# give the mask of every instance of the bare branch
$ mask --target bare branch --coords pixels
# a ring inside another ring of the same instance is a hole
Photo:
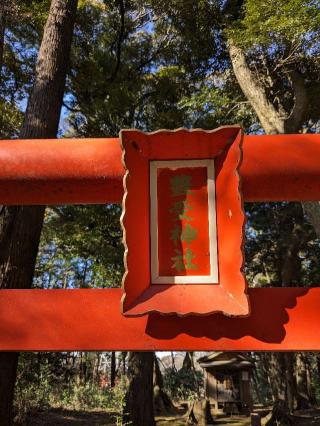
[[[300,130],[303,123],[305,119],[308,108],[308,99],[303,77],[299,72],[294,70],[289,73],[289,77],[291,81],[294,98],[294,105],[290,114],[285,121],[285,129],[286,133],[294,133]]]
[[[119,5],[120,19],[120,27],[117,45],[116,50],[116,64],[114,69],[109,79],[110,82],[114,81],[117,75],[120,68],[121,60],[121,53],[122,43],[124,39],[125,29],[125,8],[123,0],[118,0]]]
[[[75,113],[80,113],[81,111],[82,110],[71,107],[63,101],[62,104],[62,106],[66,108],[69,111]]]

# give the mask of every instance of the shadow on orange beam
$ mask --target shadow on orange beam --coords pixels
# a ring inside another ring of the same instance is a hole
[[[32,350],[36,351],[87,350],[231,350],[239,351],[244,350],[320,350],[319,323],[320,288],[258,288],[249,290],[252,309],[251,315],[246,318],[229,318],[219,314],[201,317],[184,317],[151,315],[133,318],[124,317],[120,312],[121,289],[43,290],[0,290],[0,351]]]

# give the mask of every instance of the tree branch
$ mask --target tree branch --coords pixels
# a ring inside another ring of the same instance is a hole
[[[123,0],[118,0],[119,4],[120,18],[120,27],[117,45],[116,50],[116,65],[109,79],[112,83],[116,77],[120,68],[121,58],[121,53],[122,43],[124,39],[125,21],[125,8]]]
[[[62,104],[62,106],[66,108],[69,111],[75,113],[79,113],[82,111],[79,109],[73,108],[71,107],[63,101]]]
[[[297,132],[301,129],[302,125],[306,118],[306,114],[308,109],[308,100],[306,88],[304,83],[304,79],[298,71],[294,70],[289,73],[289,78],[291,82],[294,96],[294,104],[290,114],[285,121],[285,133],[293,133]]]

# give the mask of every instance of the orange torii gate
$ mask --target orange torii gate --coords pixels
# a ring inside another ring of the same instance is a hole
[[[125,317],[119,310],[122,289],[39,290],[0,290],[0,350],[43,350],[50,351],[73,350],[280,350],[320,350],[320,340],[318,336],[320,304],[320,288],[248,288],[251,310],[250,315],[244,318],[232,318],[217,314],[202,316],[178,317],[174,315],[165,316],[155,313],[139,317]],[[0,141],[0,203],[9,205],[34,204],[93,204],[113,202],[121,202],[123,191],[122,179],[124,174],[119,138],[107,139],[19,140]],[[243,161],[240,168],[244,200],[249,202],[260,201],[305,201],[320,200],[320,135],[294,135],[244,136],[243,149]]]

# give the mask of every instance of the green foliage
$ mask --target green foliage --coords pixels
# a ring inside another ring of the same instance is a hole
[[[116,2],[110,2],[107,7],[95,2],[88,2],[78,15],[77,36],[74,40],[72,59],[72,69],[68,82],[69,95],[68,104],[71,110],[69,117],[70,133],[85,136],[114,136],[124,127],[135,127],[150,131],[160,128],[173,128],[192,125],[188,112],[179,101],[190,96],[204,74],[204,69],[214,52],[207,31],[203,31],[205,23],[199,24],[198,33],[207,39],[201,50],[194,48],[200,43],[194,39],[184,55],[182,51],[189,39],[178,36],[172,22],[165,19],[170,8],[164,12],[159,5],[149,9],[138,2],[126,2],[123,17]],[[209,18],[205,13],[204,2],[201,6],[201,19],[208,22]],[[187,59],[199,52],[191,61]],[[203,53],[203,59],[198,57]],[[175,60],[172,55],[178,55]]]
[[[162,2],[151,0],[151,14],[154,24],[154,30],[158,37],[164,37],[167,41],[163,54],[168,62],[184,69],[190,81],[196,82],[198,78],[206,78],[208,69],[221,70],[225,65],[224,61],[226,57],[219,35],[220,29],[220,6],[218,1],[212,1],[200,0],[196,1],[190,0],[185,1],[177,0],[172,1],[164,0]]]
[[[163,374],[163,379],[165,388],[168,393],[173,399],[178,400],[191,400],[196,399],[198,395],[198,391],[199,383],[202,383],[203,379],[202,372],[198,371],[192,371],[188,368],[182,368],[178,371],[174,368],[166,368]]]
[[[146,80],[145,90],[148,95],[147,101],[144,106],[144,108],[140,110],[138,118],[140,127],[149,131],[161,128],[173,129],[180,127],[190,127],[190,121],[187,112],[180,103],[182,98],[190,95],[192,88],[186,72],[183,68],[173,65],[163,66],[162,64],[157,71],[150,74]]]
[[[319,120],[319,104],[316,100],[320,93],[319,68],[320,47],[318,42],[320,34],[320,10],[317,1],[289,0],[282,0],[276,3],[270,0],[266,1],[245,0],[242,9],[235,7],[227,12],[223,34],[226,42],[232,40],[234,44],[243,49],[248,63],[254,77],[265,92],[269,101],[273,104],[280,115],[289,116],[295,101],[295,95],[293,90],[292,73],[296,73],[302,80],[307,92],[309,103],[305,128],[312,128]]]
[[[101,389],[97,384],[91,383],[87,383],[85,384],[75,385],[63,390],[61,395],[58,395],[54,389],[50,389],[51,392],[55,392],[51,395],[51,401],[50,399],[51,406],[61,406],[64,408],[75,410],[98,409],[96,408],[112,411],[116,411],[117,413],[121,413],[125,392],[123,386],[118,385],[113,389],[107,389],[103,391]]]
[[[55,207],[47,211],[38,257],[36,272],[33,286],[51,288],[116,287],[120,285],[123,269],[123,256],[122,233],[119,222],[121,210],[120,206],[114,205],[98,205],[94,206],[73,206]]]
[[[127,3],[123,22],[117,1],[112,1],[105,6],[96,2],[87,2],[86,6],[78,12],[77,35],[74,41],[72,57],[72,71],[69,81],[69,89],[72,96],[69,103],[76,112],[70,115],[70,123],[75,132],[80,135],[91,136],[116,136],[121,128],[132,126],[142,102],[147,95],[143,90],[144,81],[150,68],[152,49],[152,34],[144,29],[145,17],[139,17],[139,9],[135,9],[131,4]]]
[[[23,120],[23,114],[22,112],[25,107],[27,96],[34,78],[34,70],[37,53],[42,34],[43,28],[48,12],[50,1],[48,0],[35,1],[27,0],[19,1],[13,0],[8,3],[5,16],[5,32],[3,50],[3,55],[0,59],[0,139],[17,137]]]
[[[110,412],[116,424],[121,424],[121,418],[124,405],[125,391],[125,378],[122,376],[114,388],[100,386],[99,380],[100,374],[94,375],[97,356],[94,352],[84,357],[79,353],[57,353],[21,353],[19,359],[18,374],[15,393],[15,423],[24,424],[31,415],[39,410],[46,410],[51,407],[78,410],[100,409]]]
[[[16,137],[18,133],[18,129],[20,128],[22,124],[23,116],[22,112],[16,107],[15,103],[8,102],[0,98],[0,139],[9,139],[12,137]]]
[[[300,203],[257,203],[246,205],[246,214],[247,218],[245,251],[246,257],[246,265],[245,270],[247,278],[251,286],[282,286],[283,277],[286,260],[291,256],[294,263],[294,272],[292,285],[308,286],[314,282],[318,282],[320,278],[320,271],[318,265],[318,259],[320,255],[320,246],[313,229],[304,217]]]
[[[51,1],[49,0],[20,0],[17,3],[17,11],[18,15],[27,21],[31,30],[31,27],[42,34],[43,29],[47,19]]]
[[[232,24],[227,31],[228,37],[234,38],[238,44],[244,47],[253,47],[258,45],[275,48],[276,44],[282,45],[290,43],[297,49],[308,49],[314,47],[315,40],[319,37],[320,23],[320,9],[317,1],[294,0],[280,0],[276,3],[272,0],[245,0],[242,12],[242,17]]]
[[[18,374],[15,389],[15,401],[14,405],[15,415],[15,421],[19,424],[24,422],[27,416],[41,407],[41,408],[45,409],[49,407],[49,394],[50,382],[53,376],[52,367],[49,363],[40,363],[37,354],[31,353],[21,353],[19,359]]]
[[[251,106],[245,99],[234,79],[233,75],[226,71],[225,73],[209,78],[201,84],[198,89],[194,91],[190,97],[186,96],[181,99],[179,103],[180,107],[184,109],[194,127],[198,127],[206,129],[210,129],[218,127],[222,125],[235,124],[240,124],[247,132],[252,132],[260,128],[256,121],[256,116]]]

